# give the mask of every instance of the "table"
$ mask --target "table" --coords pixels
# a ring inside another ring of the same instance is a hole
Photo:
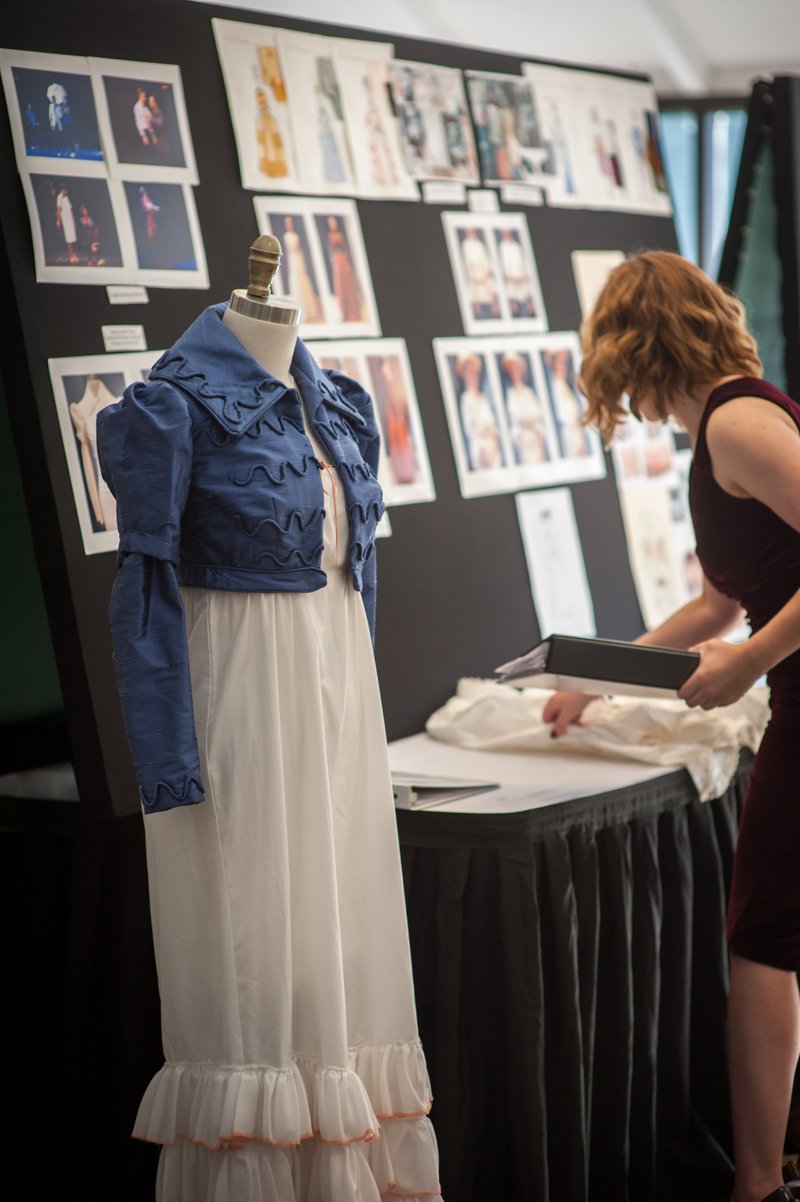
[[[493,811],[489,793],[433,810],[397,812],[405,882],[419,1021],[434,1092],[432,1118],[440,1146],[445,1202],[692,1202],[723,1197],[733,1178],[724,1026],[728,980],[724,917],[738,818],[753,758],[743,752],[736,775],[723,797],[701,804],[686,770],[663,770],[579,756],[501,755],[445,747],[422,735],[390,745],[393,768],[498,780],[518,791],[502,812]],[[527,779],[531,805],[518,800]]]

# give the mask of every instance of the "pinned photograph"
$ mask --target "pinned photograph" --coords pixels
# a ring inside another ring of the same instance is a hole
[[[418,403],[405,342],[400,339],[385,339],[369,344],[366,358],[369,371],[369,382],[382,435],[382,483],[387,505],[435,501],[435,492]]]
[[[551,411],[541,381],[538,377],[531,348],[512,347],[494,352],[499,377],[513,455],[514,463],[523,467],[553,463],[559,458],[559,449]],[[539,482],[543,482],[541,475],[537,474]],[[528,483],[534,482],[534,478],[529,478]]]
[[[34,168],[38,171],[58,171],[60,175],[103,176],[106,172],[99,121],[87,60],[76,56],[56,55],[27,51],[1,50],[0,65],[18,167],[21,175]]]
[[[555,424],[560,457],[573,465],[573,479],[588,479],[606,475],[600,442],[597,433],[581,423],[587,404],[576,383],[580,356],[578,338],[574,332],[549,336],[539,340],[538,351]],[[586,474],[581,470],[580,464],[586,464]]]
[[[394,60],[389,67],[389,84],[403,145],[407,170],[417,180],[456,180],[468,184],[480,184],[480,174],[474,137],[461,70],[402,60]]]
[[[130,378],[126,356],[105,355],[48,360],[58,417],[85,554],[116,550],[118,539],[115,500],[100,471],[97,450],[96,424],[98,415],[103,409],[119,400]]]
[[[353,194],[357,188],[335,55],[337,39],[279,29],[276,35],[278,53],[288,98],[289,116],[294,145],[302,148],[302,161],[297,165],[302,175],[302,186],[305,191],[326,194]]]
[[[107,151],[108,170],[112,178],[155,182],[194,183],[198,180],[180,70],[176,65],[89,58],[102,137]]]
[[[301,324],[309,337],[353,337],[379,335],[381,331],[358,214],[355,202],[336,198],[284,198],[254,197],[254,202],[259,232],[277,237],[282,249],[282,264],[275,281],[276,293],[292,297],[303,310]]]
[[[435,492],[422,423],[405,341],[401,339],[376,339],[354,341],[307,343],[321,367],[337,371],[359,382],[372,395],[376,418],[381,435],[381,451],[378,478],[383,490],[385,505],[392,506],[435,500]]]
[[[31,173],[21,177],[30,219],[37,282],[54,283],[88,283],[103,284],[126,282],[129,278],[129,265],[124,235],[120,230],[120,215],[119,200],[108,180],[100,178]]]
[[[152,182],[126,181],[117,185],[123,192],[134,249],[135,266],[131,275],[131,281],[163,287],[208,288],[208,276],[203,243],[192,190],[189,185]]]
[[[295,163],[286,86],[277,43],[277,30],[262,25],[212,18],[212,25],[223,75],[238,154],[242,187],[253,190],[298,191],[301,186]]]
[[[444,212],[442,217],[465,333],[472,334],[495,332],[538,332],[547,329],[547,318],[527,221],[525,214]]]
[[[434,348],[461,493],[466,498],[510,491],[513,486],[508,471],[512,457],[498,384],[483,344],[470,339],[434,339]]]
[[[476,132],[479,159],[484,183],[498,185],[507,182],[541,184],[547,157],[537,105],[530,81],[522,76],[500,75],[469,70],[466,75],[471,109]]]
[[[357,195],[369,198],[419,200],[419,189],[406,165],[398,123],[389,101],[389,67],[392,51],[391,44],[343,39],[334,39],[335,57],[356,181]]]

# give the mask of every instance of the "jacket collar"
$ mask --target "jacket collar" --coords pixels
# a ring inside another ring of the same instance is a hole
[[[148,378],[170,382],[189,394],[228,432],[235,435],[242,434],[265,414],[288,391],[284,383],[265,371],[224,324],[222,318],[229,305],[225,302],[206,308],[173,345],[154,365]],[[353,420],[361,420],[355,409],[321,370],[299,337],[296,343],[290,370],[302,392],[312,423],[321,400],[345,413]]]

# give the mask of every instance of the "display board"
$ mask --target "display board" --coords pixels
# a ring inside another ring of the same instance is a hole
[[[569,622],[569,589],[581,587],[580,621],[605,638],[633,638],[665,602],[648,558],[668,515],[640,503],[656,446],[632,439],[622,470],[576,422],[580,295],[606,260],[639,247],[677,248],[665,182],[646,144],[655,138],[652,91],[645,80],[538,65],[536,60],[170,0],[141,0],[130,8],[78,0],[67,8],[51,5],[45,23],[34,6],[17,8],[0,38],[9,119],[0,131],[3,286],[15,304],[6,314],[1,368],[56,653],[81,799],[92,813],[134,814],[138,802],[116,695],[107,612],[116,567],[113,503],[96,473],[91,415],[145,369],[206,308],[245,284],[248,248],[259,232],[274,229],[286,253],[279,286],[302,294],[303,330],[320,362],[352,369],[374,394],[387,445],[383,468],[389,518],[378,544],[377,659],[389,737],[417,732],[463,676],[483,676],[545,635],[538,611]],[[550,522],[557,518],[583,561],[559,590]],[[397,395],[414,462],[387,436]],[[246,71],[237,56],[253,52],[252,26],[261,26],[260,50]],[[293,33],[338,38],[336,53]],[[494,431],[478,419],[488,391]],[[623,506],[618,488],[621,469],[631,489]],[[531,420],[532,390],[545,417]],[[539,504],[518,503],[532,489]],[[554,505],[540,504],[555,484]],[[280,108],[288,89],[290,117]]]

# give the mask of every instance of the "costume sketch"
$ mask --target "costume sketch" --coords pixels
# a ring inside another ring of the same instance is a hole
[[[468,71],[467,85],[477,136],[482,175],[485,183],[500,183],[506,181],[536,183],[541,181],[548,151],[543,143],[536,101],[530,82],[525,77]]]
[[[301,179],[304,191],[325,194],[355,193],[355,174],[350,147],[336,54],[340,39],[282,29],[273,32],[288,99],[287,109],[297,156],[296,170]]]
[[[374,393],[384,437],[385,454],[396,485],[407,485],[415,483],[419,477],[420,466],[412,428],[411,411],[399,360],[392,356],[369,357]]]
[[[590,448],[587,433],[581,422],[584,408],[575,384],[575,367],[570,350],[562,348],[551,350],[542,350],[542,358],[555,417],[562,457],[572,459],[590,455]]]
[[[277,42],[278,31],[262,25],[212,18],[212,25],[236,141],[242,186],[251,189],[290,190],[300,191],[304,188],[297,170],[289,109],[289,88]],[[308,139],[310,126],[305,125],[304,142]],[[304,106],[307,99],[301,95],[301,102]]]
[[[581,637],[596,635],[596,624],[571,493],[567,487],[516,494],[516,506],[535,609],[542,634],[555,631]]]
[[[503,380],[506,411],[512,448],[516,462],[520,464],[532,464],[545,462],[551,458],[544,407],[540,398],[530,383],[531,361],[528,355],[512,351],[498,357]]]
[[[496,270],[483,232],[469,225],[461,242],[461,249],[470,303],[475,318],[500,316],[499,292],[497,284]]]
[[[458,358],[453,366],[460,383],[458,398],[459,413],[465,440],[470,470],[476,471],[501,468],[506,462],[496,415],[484,382],[485,365],[481,356],[468,354]]]
[[[388,77],[404,150],[407,169],[417,179],[452,179],[477,184],[480,179],[476,149],[461,70],[401,60],[390,63]]]
[[[259,149],[258,166],[267,178],[286,177],[288,170],[283,141],[276,121],[269,107],[266,90],[259,85],[255,90],[256,110],[256,139]]]
[[[496,232],[496,238],[501,271],[512,318],[536,317],[536,308],[531,286],[530,269],[517,233],[507,226]]]
[[[362,292],[354,267],[346,236],[338,216],[331,215],[327,216],[327,230],[326,235],[333,293],[338,305],[340,319],[345,322],[360,322],[365,320],[365,316]]]
[[[283,228],[280,238],[282,245],[288,284],[288,294],[299,303],[305,323],[317,324],[323,321],[323,313],[321,300],[313,278],[313,270],[307,262],[302,238],[295,225],[295,218],[287,214],[283,220]],[[296,219],[302,223],[303,218]]]

